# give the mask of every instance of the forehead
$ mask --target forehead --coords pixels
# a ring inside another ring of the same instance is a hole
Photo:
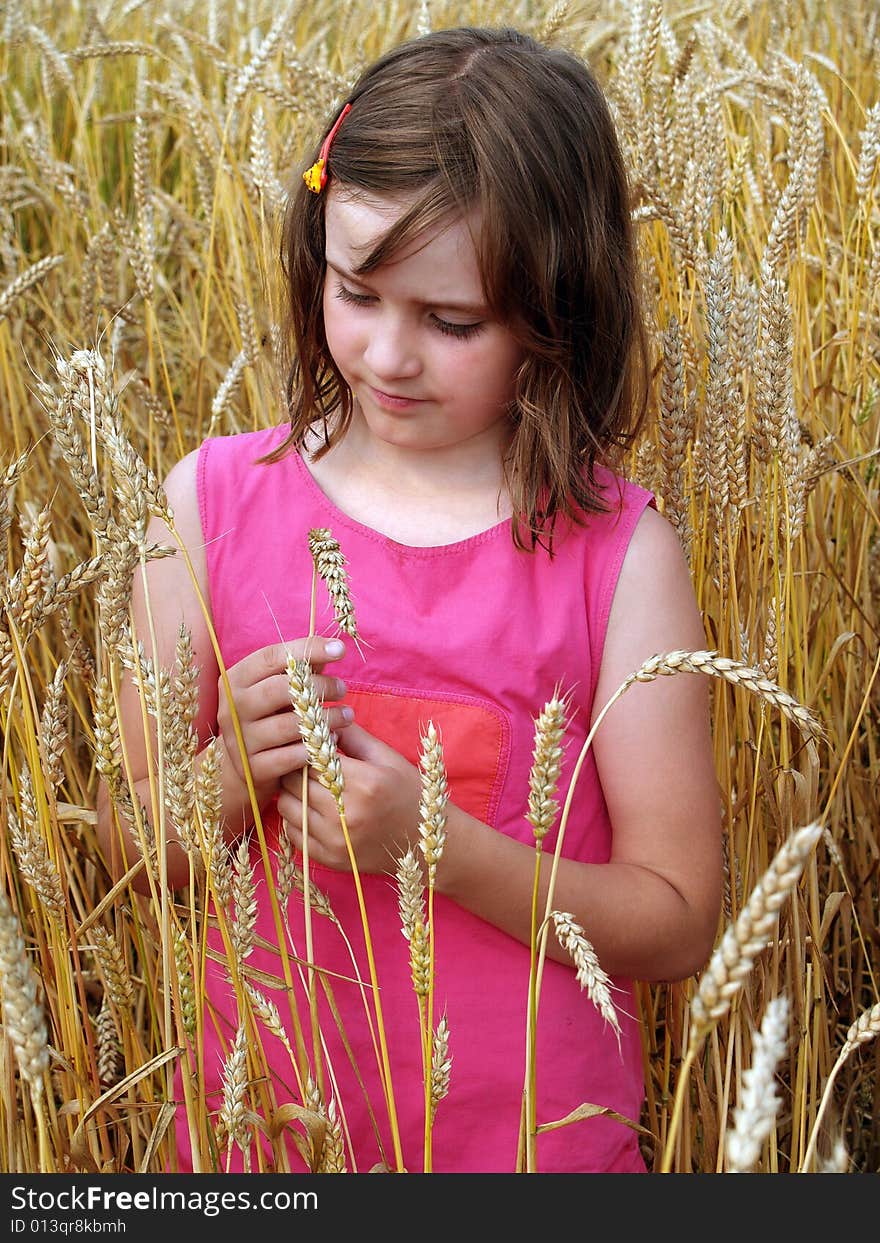
[[[482,283],[474,238],[479,236],[480,216],[476,210],[466,216],[458,217],[425,230],[368,275],[371,280],[378,276],[404,282],[430,280],[432,294],[447,291],[461,297],[463,290],[474,296],[482,294]],[[351,192],[331,184],[325,207],[326,256],[332,264],[354,273],[411,205],[411,199]]]

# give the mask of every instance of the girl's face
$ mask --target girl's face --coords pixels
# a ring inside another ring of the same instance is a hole
[[[323,308],[327,345],[355,400],[355,417],[360,413],[370,434],[383,442],[418,450],[447,448],[469,442],[499,447],[507,435],[506,406],[512,396],[515,373],[524,352],[507,328],[491,316],[485,302],[474,244],[468,226],[479,228],[478,216],[438,228],[389,262],[360,277],[353,272],[406,206],[400,200],[361,194],[355,197],[331,183],[326,204],[326,269]]]

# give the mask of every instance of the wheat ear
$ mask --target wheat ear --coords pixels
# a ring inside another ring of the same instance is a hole
[[[789,1008],[787,998],[783,994],[768,1003],[760,1029],[754,1039],[751,1067],[743,1072],[739,1106],[734,1112],[734,1129],[725,1137],[729,1173],[749,1173],[758,1162],[763,1144],[769,1135],[779,1110],[781,1099],[776,1088],[776,1068],[785,1051],[788,1039]]]
[[[767,945],[781,906],[796,886],[811,852],[823,831],[821,823],[812,823],[793,832],[786,840],[757,884],[735,923],[728,926],[700,981],[697,992],[691,1003],[691,1024],[688,1049],[679,1077],[661,1172],[669,1172],[689,1070],[705,1037],[729,1010],[734,998],[741,991],[758,955]]]
[[[333,604],[335,617],[340,629],[353,638],[359,637],[346,569],[346,560],[338,543],[328,528],[314,528],[309,531],[308,544],[317,574],[325,583]]]
[[[833,1083],[846,1060],[855,1049],[875,1039],[880,1033],[880,1002],[868,1010],[864,1011],[850,1027],[843,1047],[827,1079],[817,1114],[811,1130],[809,1142],[798,1172],[803,1173],[809,1172],[815,1151],[821,1124],[831,1098]]]
[[[781,907],[796,885],[811,853],[823,830],[823,826],[816,822],[792,832],[784,843],[755,887],[735,923],[728,926],[703,975],[691,1004],[691,1026],[689,1036],[689,1052],[694,1052],[708,1033],[729,1010],[735,996],[741,991],[759,953],[767,946]]]

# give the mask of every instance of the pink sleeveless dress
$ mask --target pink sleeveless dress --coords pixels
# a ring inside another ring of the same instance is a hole
[[[207,558],[211,610],[226,668],[261,646],[308,635],[312,566],[307,539],[310,528],[329,527],[344,554],[364,656],[352,644],[332,670],[346,681],[359,724],[417,763],[421,731],[430,719],[441,731],[451,801],[497,830],[533,847],[533,831],[525,816],[536,717],[559,686],[573,698],[559,795],[563,798],[589,725],[611,602],[629,539],[652,494],[601,468],[596,470],[611,512],[558,532],[554,557],[515,549],[507,520],[469,539],[438,547],[406,547],[352,520],[329,502],[296,452],[269,466],[255,461],[280,443],[288,429],[281,427],[207,440],[199,451],[198,494]],[[437,1107],[432,1143],[434,1172],[514,1172],[524,1081],[529,948],[441,896],[435,897],[435,1019],[446,1014],[452,1063],[448,1095]],[[338,1022],[322,989],[317,990],[332,1091],[348,1137],[347,1170],[362,1172],[395,1163],[389,1120],[357,972],[370,979],[353,877],[312,865],[311,879],[329,900],[337,921],[313,913],[314,960],[329,982]],[[616,978],[613,997],[622,1028],[620,1042],[576,981],[575,967],[545,959],[537,1027],[537,1115],[539,1124],[559,1120],[587,1101],[638,1122],[644,1089],[641,1046],[631,981]],[[423,1170],[424,1106],[418,1003],[411,982],[408,944],[402,934],[393,864],[385,875],[361,875],[381,997],[404,1169]],[[539,1135],[536,1161],[541,1172],[645,1172],[634,1130],[601,1115]],[[222,1066],[240,1019],[226,968],[209,958],[203,1067],[192,1083],[214,1112],[222,1105]],[[258,944],[245,963],[254,985],[276,1006],[294,1042],[282,957],[259,844],[254,834],[250,846],[258,882]],[[601,863],[610,855],[611,826],[591,752],[587,754],[565,832],[564,855]],[[260,1030],[267,1062],[251,1087],[260,1112],[268,1123],[286,1103],[301,1103],[291,1058],[277,1037]],[[299,973],[306,954],[302,897],[295,891],[288,905],[287,949],[305,1045],[311,1051],[308,1011]],[[254,1170],[306,1170],[288,1124],[286,1165],[273,1159],[266,1139],[254,1153]],[[179,1169],[191,1169],[185,1110],[181,1102],[177,1124]],[[319,581],[318,632],[336,633],[331,602]],[[262,809],[271,860],[279,824],[275,805]],[[544,841],[544,867],[550,867],[556,830]],[[243,1168],[235,1146],[231,1170]]]

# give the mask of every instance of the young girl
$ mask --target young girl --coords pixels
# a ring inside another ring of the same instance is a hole
[[[334,796],[310,774],[307,799],[310,875],[339,922],[312,913],[313,960],[330,982],[345,1042],[322,989],[317,988],[327,1069],[322,1106],[344,1119],[346,1168],[422,1170],[425,1110],[418,1011],[398,909],[397,860],[418,843],[421,736],[430,720],[441,737],[449,787],[445,847],[436,871],[434,1009],[448,1020],[451,1084],[434,1117],[431,1166],[435,1172],[515,1171],[522,1114],[535,838],[526,816],[535,719],[559,687],[569,701],[561,795],[592,723],[624,679],[656,652],[706,646],[683,550],[649,494],[611,469],[638,429],[644,406],[646,358],[626,176],[607,106],[590,70],[570,53],[546,48],[514,30],[442,30],[391,50],[363,73],[290,195],[282,245],[290,315],[289,421],[268,430],[209,439],[170,472],[165,488],[215,626],[267,839],[274,853],[282,833],[302,849],[304,750],[285,672],[288,655],[308,658],[338,739],[347,822],[366,906],[386,1034],[398,1135],[376,1087],[377,1053],[346,938],[367,986],[369,980],[356,886]],[[719,916],[721,833],[705,682],[685,675],[632,686],[602,721],[579,775],[552,901],[580,924],[613,983],[620,1038],[581,989],[570,954],[549,936],[537,1018],[536,1122],[555,1122],[586,1101],[639,1121],[644,1075],[632,980],[685,979],[708,959]],[[179,624],[188,626],[200,675],[199,739],[220,738],[226,840],[233,846],[254,821],[233,714],[192,579],[179,557],[150,563],[149,598],[159,662],[171,666]],[[636,1131],[603,1115],[540,1135],[538,1170],[644,1172]],[[359,638],[335,639],[332,615],[322,612],[310,639],[311,530],[328,527],[345,555]],[[210,957],[203,1069],[191,1087],[220,1109],[223,1067],[241,1018],[225,965]],[[273,905],[261,880],[251,980],[287,1019]],[[263,1031],[270,1081],[251,1084],[254,1101],[304,1104],[282,1042]],[[294,952],[304,958],[303,900],[294,892],[287,913]],[[186,854],[174,843],[166,851],[169,885],[188,883]],[[125,737],[138,737],[141,709],[129,685],[122,705]],[[539,911],[543,913],[556,830],[545,839]],[[189,1134],[182,1102],[177,1126],[182,1168],[188,1168]],[[103,799],[100,818],[108,855],[120,853]],[[129,743],[136,775],[147,790],[145,749]],[[143,591],[134,598],[139,635],[149,636]],[[254,1168],[280,1168],[265,1141]],[[308,1000],[296,992],[309,1049]],[[306,1168],[291,1141],[287,1169]],[[256,833],[251,836],[257,876],[264,875]],[[168,530],[157,519],[151,536],[168,544]]]

